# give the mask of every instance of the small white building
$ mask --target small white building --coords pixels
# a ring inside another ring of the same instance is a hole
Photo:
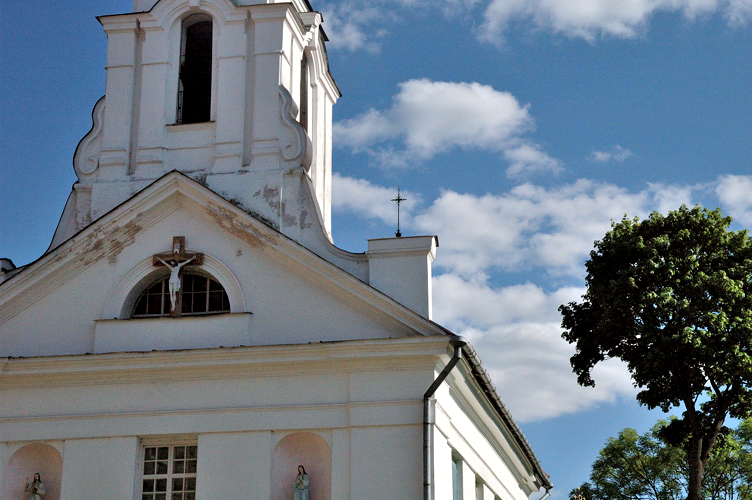
[[[134,0],[134,12],[98,18],[108,37],[106,93],[94,106],[92,127],[73,155],[77,178],[48,252],[20,269],[4,258],[0,270],[0,500],[25,500],[24,480],[39,471],[47,492],[43,500],[188,500],[233,499],[292,500],[299,463],[307,469],[309,500],[522,500],[552,485],[524,437],[502,404],[475,351],[467,342],[431,321],[431,265],[439,242],[435,236],[371,239],[366,254],[354,254],[336,248],[331,241],[331,110],[340,93],[328,69],[322,18],[305,0]]]

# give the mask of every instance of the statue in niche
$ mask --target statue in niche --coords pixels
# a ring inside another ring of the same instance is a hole
[[[171,305],[171,310],[175,312],[177,297],[177,293],[181,287],[181,281],[179,275],[180,269],[196,258],[194,256],[184,262],[179,262],[175,260],[171,260],[168,262],[164,260],[161,257],[157,256],[155,257],[164,265],[170,269],[170,277],[168,281],[169,290]]]
[[[307,474],[303,465],[298,465],[298,473],[295,482],[295,487],[294,500],[309,500],[308,485],[309,487],[309,479]]]
[[[27,477],[25,482],[24,491],[27,495],[25,500],[42,500],[42,497],[46,494],[46,490],[44,485],[41,480],[40,474],[38,472],[33,474],[33,480],[30,484]]]

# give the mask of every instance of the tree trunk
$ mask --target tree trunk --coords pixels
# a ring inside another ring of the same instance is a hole
[[[703,440],[702,436],[693,435],[691,438],[691,445],[687,455],[687,459],[689,471],[689,475],[687,489],[687,500],[702,500],[702,481],[705,465],[705,463],[702,459],[702,446]]]

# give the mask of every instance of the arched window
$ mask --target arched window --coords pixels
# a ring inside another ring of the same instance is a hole
[[[230,305],[228,296],[221,284],[211,277],[201,274],[189,272],[183,272],[182,277],[182,284],[177,296],[176,316],[193,316],[226,313],[230,312]],[[131,316],[135,318],[156,317],[166,317],[171,316],[171,306],[168,281],[169,275],[161,278],[146,288],[137,299]]]
[[[182,24],[182,29],[177,109],[177,123],[193,123],[210,121],[212,76],[212,19],[208,15],[196,14],[186,18]]]

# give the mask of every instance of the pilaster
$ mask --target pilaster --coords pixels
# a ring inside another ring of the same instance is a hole
[[[337,429],[332,431],[332,442],[331,446],[332,452],[332,471],[331,500],[351,500],[350,481],[350,463],[351,459],[350,446],[350,429]]]
[[[173,118],[168,118],[168,107],[165,83],[170,81],[169,75],[174,66],[168,60],[169,39],[166,32],[160,28],[145,30],[145,39],[143,45],[142,67],[141,71],[140,118],[138,125],[138,152],[135,170],[136,176],[142,178],[155,177],[164,173],[164,156],[166,137],[165,124],[170,122]]]
[[[133,118],[136,62],[138,43],[138,22],[132,18],[105,19],[103,25],[108,38],[108,51],[106,71],[106,93],[107,99],[102,150],[99,163],[100,179],[112,179],[120,177],[125,174],[129,160],[131,141],[131,126]]]
[[[255,168],[279,167],[279,143],[278,130],[276,125],[279,121],[279,88],[282,74],[285,32],[285,19],[289,5],[281,4],[251,9],[251,17],[254,23],[254,61],[255,71],[252,82],[253,88],[253,121],[255,125],[251,150],[251,166]]]
[[[476,476],[474,472],[464,460],[461,462],[462,472],[462,500],[478,500],[476,496]]]
[[[223,90],[217,94],[216,132],[213,172],[219,172],[239,171],[242,165],[242,157],[244,130],[246,75],[246,41],[245,22],[235,22],[223,26],[222,36],[218,38],[217,57],[217,87]]]

